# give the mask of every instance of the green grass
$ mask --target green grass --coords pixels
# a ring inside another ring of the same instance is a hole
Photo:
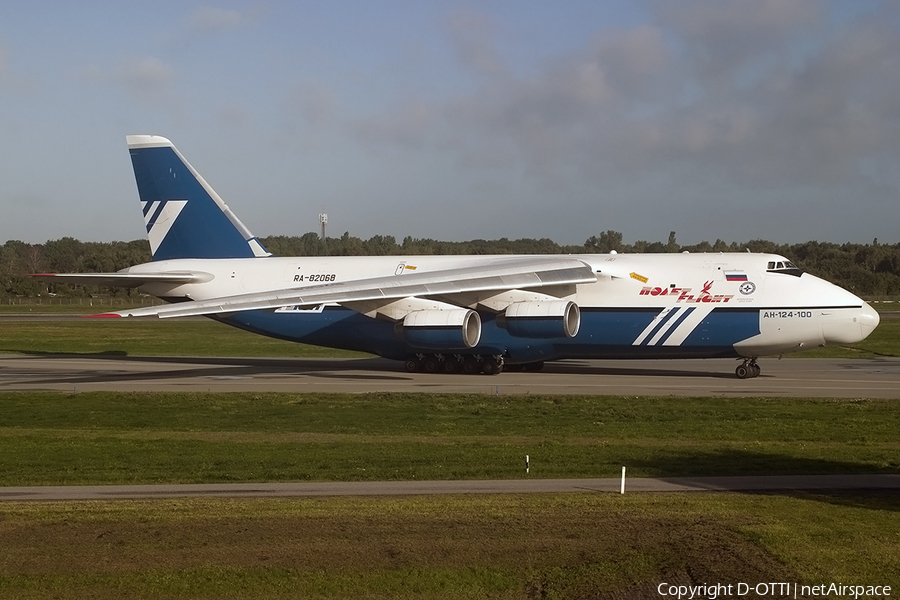
[[[663,398],[382,394],[361,395],[295,394],[220,394],[7,392],[0,394],[0,485],[167,482],[522,478],[525,454],[531,455],[532,477],[613,477],[624,464],[634,476],[889,472],[900,472],[900,410],[893,401],[783,399]]]
[[[4,321],[0,335],[0,352],[30,354],[95,354],[151,356],[288,357],[365,357],[371,355],[355,352],[317,347],[279,340],[251,333],[211,320],[176,320],[85,319],[73,321]]]
[[[410,598],[655,598],[658,584],[693,585],[705,583],[776,582],[900,585],[900,503],[896,497],[822,494],[778,495],[703,494],[584,494],[516,496],[512,495],[455,497],[118,501],[53,503],[0,503],[0,596],[20,598]]]
[[[834,581],[857,585],[900,585],[900,498],[893,494],[791,492],[759,495],[699,492],[678,494],[570,494],[376,498],[214,499],[26,503],[0,501],[0,597],[29,599],[58,598],[321,598],[406,599],[655,598],[657,585],[778,581],[812,585]],[[523,455],[531,454],[532,477],[615,476],[624,463],[633,476],[855,472],[900,472],[900,409],[894,401],[862,400],[496,396],[397,394],[344,395],[0,392],[0,485],[295,480],[358,480],[523,477]]]

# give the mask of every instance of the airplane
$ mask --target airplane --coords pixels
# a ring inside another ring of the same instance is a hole
[[[127,140],[153,260],[112,273],[37,274],[51,281],[133,287],[169,303],[95,316],[103,317],[180,317],[202,315],[251,332],[306,344],[360,351],[402,361],[409,372],[484,374],[518,370],[539,371],[547,361],[586,359],[734,358],[741,361],[734,371],[740,380],[760,376],[759,358],[836,344],[853,344],[866,338],[880,322],[877,312],[851,292],[805,272],[782,255],[753,253],[713,253],[439,256],[273,257],[167,138],[150,135],[130,135]]]

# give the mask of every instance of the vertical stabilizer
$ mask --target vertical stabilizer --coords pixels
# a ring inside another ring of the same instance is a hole
[[[160,260],[179,258],[237,258],[262,257],[270,255],[210,186],[184,158],[169,140],[159,136],[135,135],[126,137],[130,153],[153,259]]]

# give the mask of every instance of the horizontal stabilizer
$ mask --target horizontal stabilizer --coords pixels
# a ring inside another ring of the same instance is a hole
[[[253,293],[204,300],[184,302],[173,305],[128,310],[115,313],[123,317],[156,316],[161,318],[233,313],[250,310],[271,310],[288,306],[309,306],[328,303],[338,304],[378,300],[386,300],[410,297],[439,297],[450,303],[456,294],[497,290],[524,289],[591,283],[596,282],[596,276],[588,265],[574,258],[549,256],[502,259],[480,266],[358,280],[331,284]]]
[[[133,273],[125,272],[103,273],[74,273],[52,274],[34,274],[30,276],[40,279],[46,279],[53,282],[83,285],[98,285],[112,287],[137,287],[147,283],[168,283],[185,284],[209,280],[209,275],[205,273],[198,273],[187,271],[180,272],[152,273]]]

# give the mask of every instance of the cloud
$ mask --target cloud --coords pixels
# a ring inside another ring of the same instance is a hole
[[[434,143],[436,134],[440,132],[442,117],[439,113],[440,107],[423,100],[408,99],[400,106],[391,111],[356,120],[349,125],[350,131],[355,138],[371,147],[399,146],[408,149],[420,149],[429,143]]]
[[[858,161],[874,154],[897,152],[897,128],[900,117],[900,95],[896,83],[900,42],[896,28],[873,19],[859,21],[848,27],[832,32],[821,31],[817,37],[819,51],[794,64],[787,58],[764,67],[757,63],[754,81],[748,84],[735,74],[740,68],[732,67],[727,78],[715,69],[697,69],[691,52],[680,58],[676,73],[693,88],[689,102],[663,104],[659,113],[636,123],[639,134],[631,139],[635,147],[629,154],[646,157],[647,162],[689,165],[698,171],[714,171],[729,178],[734,184],[747,188],[790,186],[828,186],[853,184],[864,178]],[[750,62],[771,50],[763,41],[772,40],[772,30],[781,28],[773,24],[770,29],[759,24],[760,38],[745,37],[744,46],[757,49],[743,59]]]
[[[202,7],[187,15],[186,20],[187,27],[192,31],[199,33],[215,33],[238,28],[245,23],[246,19],[245,15],[236,10],[223,9],[214,7]]]
[[[233,104],[227,104],[215,109],[215,115],[217,120],[223,124],[228,130],[238,130],[246,127],[254,122],[252,112],[245,107]]]
[[[294,85],[285,102],[287,112],[291,115],[298,115],[306,124],[314,126],[321,126],[332,120],[337,110],[337,101],[335,91],[321,82],[309,80]]]
[[[38,94],[42,89],[42,85],[38,77],[32,74],[26,75],[22,75],[13,71],[9,65],[9,49],[2,43],[0,43],[0,84],[5,89],[17,95],[24,96],[32,96]]]
[[[89,85],[108,85],[120,90],[139,104],[155,108],[174,108],[178,103],[173,88],[176,78],[174,69],[165,62],[153,56],[127,58],[115,67],[104,67],[94,64],[83,65],[72,72],[76,80]]]
[[[172,68],[158,58],[151,56],[129,59],[116,70],[114,79],[135,94],[148,94],[158,93],[168,87],[174,78],[174,72]]]
[[[258,7],[251,10],[243,11],[206,6],[194,10],[184,15],[178,28],[170,34],[170,43],[173,47],[181,49],[187,48],[201,39],[222,34],[234,32],[258,23],[266,12]]]
[[[499,57],[494,39],[499,29],[495,22],[490,19],[485,15],[470,11],[456,11],[447,18],[447,29],[451,42],[460,61],[464,66],[478,74],[496,76],[505,73],[505,66]]]
[[[766,133],[789,144],[796,172],[800,175],[808,174],[834,181],[836,177],[854,176],[860,173],[858,159],[874,153],[896,153],[900,148],[898,137],[900,121],[900,90],[896,75],[900,66],[900,38],[895,26],[873,19],[859,22],[840,32],[828,42],[822,51],[780,84],[768,98],[761,98],[771,117]]]
[[[596,63],[601,64],[609,79],[621,93],[632,94],[643,89],[650,82],[655,80],[657,76],[670,62],[669,50],[666,46],[664,33],[658,26],[643,24],[630,30],[596,35],[593,43]]]
[[[495,152],[506,152],[506,157],[496,156],[485,165],[518,163],[526,175],[541,179],[550,186],[557,187],[577,169],[586,169],[592,174],[598,172],[597,153],[605,154],[618,135],[613,132],[635,107],[635,101],[654,87],[655,83],[664,72],[669,60],[663,34],[658,28],[646,26],[599,35],[583,49],[549,60],[532,75],[525,77],[506,76],[495,78],[471,95],[451,101],[442,110],[457,143],[457,152],[461,161],[467,164],[482,162],[472,158],[482,154],[481,146],[487,144]],[[588,166],[583,155],[586,151],[592,154]]]
[[[688,67],[706,77],[733,77],[737,69],[759,59],[761,55],[780,54],[789,43],[802,33],[814,31],[825,23],[824,4],[816,0],[736,0],[728,3],[715,0],[688,0],[676,3],[662,2],[657,3],[658,22],[665,28],[673,32],[683,46]]]
[[[678,3],[661,3],[654,20],[628,29],[599,31],[579,49],[547,58],[524,76],[502,64],[493,42],[498,29],[475,14],[455,15],[446,25],[462,62],[478,75],[477,84],[444,101],[404,98],[352,124],[353,135],[375,148],[393,146],[410,151],[433,148],[451,156],[462,173],[505,172],[530,181],[545,191],[585,195],[643,180],[665,181],[686,191],[712,185],[731,190],[819,190],[833,194],[836,187],[862,184],[873,177],[861,168],[862,161],[896,164],[900,148],[900,36],[896,23],[880,14],[860,17],[837,28],[824,17],[822,3],[797,0],[722,3],[700,0]]]
[[[661,29],[647,25],[597,36],[579,51],[549,59],[528,76],[518,76],[500,62],[491,37],[496,31],[486,19],[468,13],[455,15],[448,22],[448,29],[457,46],[462,62],[481,76],[479,86],[474,90],[443,102],[407,98],[380,112],[353,123],[353,134],[371,146],[399,146],[416,149],[430,144],[455,156],[458,165],[468,168],[493,169],[517,169],[556,188],[577,169],[583,168],[597,174],[596,156],[582,157],[585,150],[605,152],[614,139],[625,133],[610,135],[610,121],[621,121],[633,107],[633,101],[641,95],[650,93],[669,63],[669,55]]]

